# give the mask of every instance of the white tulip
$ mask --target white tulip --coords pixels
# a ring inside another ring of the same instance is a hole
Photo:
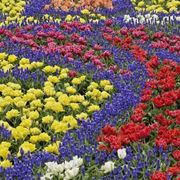
[[[149,13],[145,15],[145,18],[149,19],[151,17],[151,13],[150,15]]]
[[[177,16],[175,17],[176,21],[180,21],[180,16]]]
[[[75,165],[74,166],[74,161],[72,159],[71,161],[67,162],[69,161],[65,161],[64,165],[65,163],[65,170],[72,169]]]
[[[68,169],[72,169],[72,168],[81,166],[83,163],[83,159],[82,158],[78,158],[78,156],[74,156],[72,160],[68,162],[66,160],[64,164],[65,166],[66,171]]]
[[[110,161],[107,162],[103,165],[101,166],[101,170],[105,172],[103,173],[107,173],[113,171],[115,167],[114,162]]]
[[[118,149],[117,153],[119,158],[120,159],[124,159],[126,157],[127,153],[126,152],[126,148],[122,148],[124,149]]]
[[[54,176],[58,176],[58,178],[63,178],[64,180],[68,180],[74,178],[79,172],[79,167],[83,164],[83,160],[82,158],[78,158],[78,156],[74,156],[72,160],[68,162],[69,161],[62,162],[64,163],[59,164],[56,162],[48,162],[44,164],[47,166],[48,169],[47,170],[46,176],[45,174],[42,178],[41,176],[41,180],[47,180],[45,179],[51,180]]]
[[[76,176],[77,176],[79,172],[79,168],[78,167],[74,167],[76,168],[66,170],[65,173],[65,175],[64,180],[68,180],[72,179]]]
[[[73,159],[75,166],[79,167],[80,166],[83,164],[83,159],[82,158],[78,158],[78,156],[74,156]]]
[[[49,173],[47,173],[39,179],[44,180],[49,180],[53,179],[53,174]]]
[[[155,20],[159,20],[159,17],[155,14],[152,15],[152,16]]]

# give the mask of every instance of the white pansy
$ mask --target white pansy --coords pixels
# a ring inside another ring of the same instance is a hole
[[[101,166],[101,170],[105,173],[106,173],[110,172],[114,170],[115,166],[114,162],[110,161],[106,162],[105,164]]]
[[[64,180],[68,180],[72,179],[76,176],[77,176],[79,172],[79,168],[77,167],[75,167],[71,169],[67,169],[65,172],[65,175]]]
[[[126,152],[126,148],[122,148],[124,149],[118,149],[117,153],[119,158],[120,159],[124,159],[126,157],[127,153]]]

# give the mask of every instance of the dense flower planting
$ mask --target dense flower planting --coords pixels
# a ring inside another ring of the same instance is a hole
[[[1,0],[0,5],[0,150],[0,178],[9,180],[16,179],[39,179],[43,180],[58,179],[84,179],[119,180],[123,179],[178,180],[180,176],[180,60],[179,12],[180,2],[175,0],[165,0],[139,1],[135,0],[97,1],[83,0],[79,1],[43,0]]]

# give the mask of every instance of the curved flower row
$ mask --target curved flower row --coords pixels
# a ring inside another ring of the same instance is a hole
[[[8,76],[1,79],[2,83],[0,87],[1,96],[0,101],[0,115],[2,128],[6,128],[7,130],[11,131],[11,135],[8,140],[0,143],[1,148],[0,152],[0,156],[4,161],[0,163],[4,167],[9,166],[2,163],[7,160],[8,155],[12,155],[17,153],[17,156],[20,156],[21,148],[26,154],[28,151],[33,152],[37,149],[39,150],[43,149],[46,151],[53,153],[58,154],[58,149],[59,143],[65,132],[73,128],[77,128],[78,124],[77,120],[87,120],[94,111],[99,111],[105,100],[111,97],[111,95],[114,90],[113,86],[109,80],[101,80],[96,82],[92,80],[90,75],[88,76],[79,74],[75,71],[70,71],[69,69],[58,66],[47,66],[42,62],[34,62],[30,63],[29,59],[25,58],[19,59],[14,55],[8,55],[5,53],[0,53],[0,61],[1,67],[4,72],[10,71],[9,66],[12,70],[14,68],[13,64],[16,64],[17,68],[22,69],[28,68],[32,73],[36,71],[43,71],[47,79],[42,83],[38,82],[39,77],[34,75],[33,79],[37,79],[36,83],[31,81],[25,83],[22,81],[18,82],[10,73]],[[16,148],[13,147],[16,143]]]
[[[88,21],[91,15],[89,9],[65,12],[43,7],[51,1],[27,1],[23,15],[22,23],[12,24],[0,28],[0,128],[0,176],[9,179],[51,179],[55,178],[60,179],[150,179],[155,180],[178,179],[180,163],[179,101],[180,97],[179,76],[179,41],[177,19],[167,24],[163,22],[164,15],[160,15],[155,18],[155,26],[147,23],[146,26],[137,24],[145,22],[129,23],[123,18],[126,13],[136,18],[136,14],[130,1],[121,1],[113,2],[113,9],[98,8],[95,13],[103,20],[96,23]],[[178,9],[178,2],[172,0],[172,7],[166,2],[156,1],[157,6],[150,10],[165,11],[157,4],[159,3],[169,11]],[[137,1],[138,10],[151,7],[142,2]],[[159,18],[162,22],[162,27],[158,25]]]
[[[85,23],[86,21],[90,21],[94,23],[100,21],[98,20],[103,20],[107,17],[118,17],[125,14],[121,12],[135,13],[134,9],[141,12],[145,11],[149,12],[164,13],[178,12],[179,5],[180,5],[178,1],[173,0],[165,1],[162,0],[158,1],[149,1],[149,5],[143,1],[137,1],[123,0],[113,1],[109,0],[103,1],[80,1],[74,2],[69,0],[65,2],[60,0],[46,0],[42,2],[41,0],[29,0],[25,1],[23,0],[19,1],[13,0],[10,2],[3,0],[0,5],[0,13],[2,13],[2,17],[0,17],[1,21],[0,26],[1,26],[13,23],[18,22],[18,24],[22,24],[25,22],[39,22],[39,18],[45,21],[47,20],[59,22],[63,19],[70,21],[77,18],[80,22]],[[101,9],[96,9],[99,7]],[[90,11],[87,9],[91,9]],[[98,12],[96,15],[96,11]]]

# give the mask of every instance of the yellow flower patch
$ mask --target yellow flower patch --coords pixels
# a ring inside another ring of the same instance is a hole
[[[52,66],[46,65],[42,62],[32,62],[26,58],[22,58],[20,59],[14,55],[9,55],[5,53],[0,53],[0,65],[2,69],[7,65],[11,65],[10,72],[17,64],[19,69],[27,68],[31,71],[43,71],[47,77],[45,83],[37,85],[30,80],[26,82],[26,87],[18,80],[11,78],[12,81],[7,80],[7,83],[0,83],[0,107],[1,111],[0,118],[0,126],[4,125],[4,127],[11,131],[11,138],[9,142],[2,142],[0,145],[0,156],[4,161],[0,163],[4,167],[10,167],[12,163],[7,160],[8,154],[14,154],[21,157],[21,149],[24,153],[33,152],[37,150],[42,150],[57,154],[62,137],[68,130],[78,128],[78,120],[88,120],[94,111],[99,111],[102,106],[108,98],[112,95],[114,88],[110,81],[108,80],[93,81],[91,77],[79,73],[76,77],[72,78],[68,74],[70,70],[59,66]],[[17,147],[17,150],[10,150],[11,142],[15,143]],[[54,137],[56,138],[57,142],[51,142]],[[2,81],[5,82],[6,78]]]
[[[139,11],[148,11],[152,12],[153,11],[157,13],[170,13],[174,11],[177,12],[180,5],[180,1],[176,0],[166,0],[168,1],[162,0],[151,0],[147,1],[143,0],[131,0],[131,1],[135,7],[136,10]]]

